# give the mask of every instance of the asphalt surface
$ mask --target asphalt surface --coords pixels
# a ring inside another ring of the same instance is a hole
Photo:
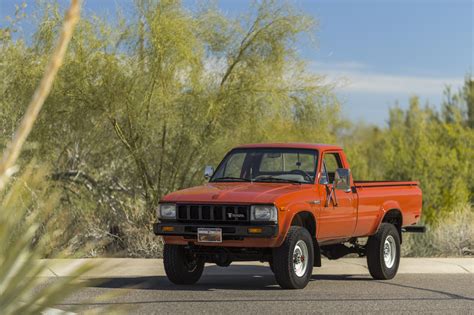
[[[355,313],[456,314],[474,314],[474,274],[399,274],[391,281],[375,281],[368,275],[323,274],[318,275],[315,267],[312,279],[304,290],[281,290],[268,267],[260,265],[238,265],[225,268],[207,266],[203,276],[199,282],[192,286],[177,286],[170,283],[165,275],[103,278],[84,280],[86,287],[55,308],[80,313],[84,311],[94,309],[100,313],[107,313],[115,310],[138,314],[201,314],[250,313],[254,314],[285,313]],[[45,285],[56,279],[48,277]]]

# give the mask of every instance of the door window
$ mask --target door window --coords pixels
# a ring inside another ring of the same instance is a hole
[[[338,153],[325,153],[323,158],[322,179],[328,179],[326,180],[330,183],[334,183],[335,173],[338,168],[342,168],[342,163],[340,157]]]

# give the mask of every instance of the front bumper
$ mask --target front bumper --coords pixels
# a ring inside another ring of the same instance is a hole
[[[197,228],[221,228],[222,232],[223,240],[240,239],[248,237],[257,238],[269,238],[277,236],[278,232],[278,225],[227,225],[229,224],[221,225],[184,223],[176,222],[163,222],[159,223],[154,223],[153,228],[155,235],[168,236],[182,236],[186,238],[192,239],[197,237]],[[260,228],[262,229],[260,233],[250,233],[248,228]],[[173,231],[164,231],[162,227],[173,227]]]

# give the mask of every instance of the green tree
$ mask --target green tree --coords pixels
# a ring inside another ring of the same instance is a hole
[[[466,76],[462,94],[463,94],[467,109],[467,122],[468,126],[472,129],[474,128],[474,80],[471,75],[467,76]]]
[[[362,176],[375,180],[416,180],[420,182],[423,193],[423,212],[425,221],[434,224],[447,214],[468,204],[474,196],[473,176],[474,144],[474,132],[468,126],[467,103],[470,97],[466,97],[471,82],[467,79],[464,88],[455,94],[447,87],[440,114],[429,106],[421,106],[417,97],[410,99],[409,107],[406,111],[398,107],[391,108],[388,123],[388,128],[380,128],[356,127],[344,140],[347,144],[349,157],[353,163],[353,171],[356,179]]]
[[[92,239],[98,242],[91,254],[101,250],[114,251],[126,249],[142,256],[156,255],[155,248],[141,248],[130,244],[146,235],[151,239],[150,226],[158,200],[167,192],[201,183],[203,164],[216,164],[231,147],[242,143],[268,141],[334,142],[336,129],[339,123],[338,104],[330,86],[323,84],[323,78],[306,71],[307,65],[295,49],[295,42],[313,32],[316,22],[290,5],[270,1],[256,2],[249,14],[235,18],[226,17],[213,6],[203,6],[193,11],[187,10],[180,1],[137,1],[135,10],[127,20],[118,17],[117,23],[97,17],[85,17],[78,26],[58,79],[44,107],[46,114],[40,119],[28,145],[24,160],[37,157],[51,165],[53,184],[62,191],[59,215],[67,216],[65,234],[53,248],[69,248],[72,253]],[[0,84],[3,95],[2,104],[23,104],[30,94],[46,60],[43,56],[52,49],[53,35],[59,24],[58,5],[46,4],[36,16],[37,30],[31,42],[21,37],[2,41],[1,70],[9,74]],[[6,120],[4,138],[23,108],[2,106],[0,118]],[[149,243],[158,243],[157,238]]]

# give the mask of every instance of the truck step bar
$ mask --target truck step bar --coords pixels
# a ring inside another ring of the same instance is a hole
[[[425,233],[426,231],[426,227],[424,226],[406,226],[401,228],[402,232],[415,233]]]

